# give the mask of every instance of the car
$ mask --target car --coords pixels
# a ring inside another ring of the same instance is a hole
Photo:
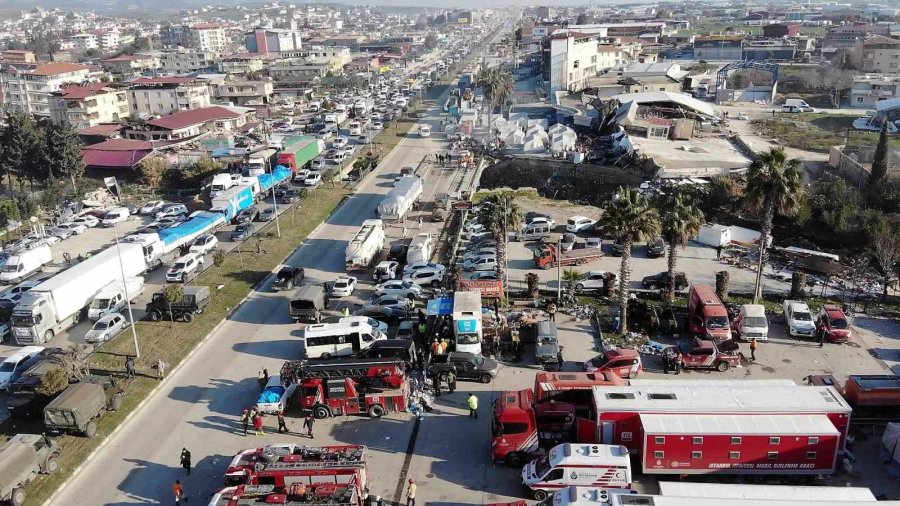
[[[562,251],[571,251],[574,247],[577,241],[575,234],[570,232],[562,234],[559,245]]]
[[[46,230],[47,235],[59,238],[61,240],[65,240],[74,235],[74,232],[67,228],[53,227]]]
[[[267,222],[272,221],[275,219],[277,213],[274,207],[267,207],[260,212],[258,216],[258,220],[263,222]]]
[[[566,232],[576,233],[590,230],[595,225],[596,221],[584,216],[577,215],[568,219],[566,226]]]
[[[314,170],[320,170],[325,168],[326,166],[326,161],[325,157],[321,156],[320,156],[313,159],[311,165]]]
[[[472,280],[495,281],[500,280],[499,274],[495,271],[474,271],[471,275],[467,276],[467,279]]]
[[[470,259],[476,258],[482,256],[497,256],[497,249],[494,247],[484,247],[478,249],[466,252],[463,256],[463,260],[464,262]]]
[[[371,141],[370,140],[368,135],[362,134],[364,135],[361,135],[357,136],[356,141],[358,144],[367,144]]]
[[[746,113],[743,112],[738,114],[737,119],[743,121],[749,121],[749,117],[747,113]]]
[[[574,287],[577,292],[581,292],[599,290],[604,290],[608,282],[607,279],[614,282],[616,277],[615,275],[604,271],[588,271],[583,274],[581,279],[577,281]]]
[[[243,223],[245,224],[238,225],[230,235],[230,241],[241,241],[249,239],[255,231],[255,226],[251,223]]]
[[[482,240],[486,238],[492,239],[494,238],[493,231],[484,229],[486,230],[477,231],[468,234],[468,240],[473,241]]]
[[[89,228],[93,228],[99,225],[100,221],[98,218],[89,214],[84,214],[74,218],[70,222],[79,225],[83,225]]]
[[[397,321],[398,320],[404,319],[408,316],[408,312],[405,308],[397,306],[375,306],[365,305],[353,311],[353,316],[361,316],[370,317],[378,319],[391,320]]]
[[[382,122],[375,121],[377,122],[373,122],[370,126],[369,129],[375,131],[383,130],[384,127]]]
[[[365,316],[349,316],[347,317],[343,317],[338,320],[338,323],[349,323],[358,322],[368,324],[373,328],[386,335],[388,328],[388,324],[373,318]]]
[[[395,261],[401,263],[405,261],[407,255],[408,249],[408,245],[400,243],[391,245],[391,246],[387,255],[387,260]]]
[[[321,181],[321,173],[315,172],[311,172],[303,182],[303,185],[310,187],[318,185]]]
[[[126,221],[130,216],[130,211],[126,208],[121,207],[112,209],[104,214],[101,223],[104,227],[112,227],[117,224]]]
[[[667,288],[669,282],[668,279],[668,271],[664,271],[651,275],[647,276],[642,279],[642,287],[649,289],[658,289]],[[675,272],[675,289],[679,291],[685,289],[689,285],[685,272]]]
[[[608,372],[616,375],[622,378],[635,379],[639,374],[643,372],[641,357],[637,351],[629,349],[613,349],[600,354],[586,361],[582,364],[582,368],[586,373]]]
[[[205,255],[217,247],[218,243],[217,237],[213,234],[202,234],[195,239],[189,248],[189,252],[199,255]]]
[[[148,224],[138,227],[137,232],[144,233],[150,233],[157,232],[164,229],[169,228],[173,225],[172,224],[163,220],[155,221]]]
[[[472,219],[464,224],[464,230],[469,233],[475,233],[481,231],[485,229],[484,225],[476,219]]]
[[[547,224],[551,230],[556,227],[556,223],[552,218],[545,216],[534,216],[531,221],[526,221],[526,225],[542,223],[540,224]]]
[[[452,370],[458,379],[477,381],[488,385],[499,373],[499,364],[495,361],[478,354],[463,352],[451,352],[445,355],[435,356],[431,365],[428,369],[428,376],[444,375],[448,370]]]
[[[331,288],[331,295],[335,297],[341,297],[350,296],[355,289],[357,282],[357,278],[350,276],[340,276],[333,284]]]
[[[705,340],[695,337],[692,342],[683,347],[674,346],[663,350],[663,358],[666,371],[671,369],[669,362],[673,360],[680,361],[683,369],[712,369],[724,372],[733,367],[740,366],[741,358],[735,348],[729,351],[723,351],[712,341]],[[733,341],[725,341],[730,344]]]
[[[477,257],[471,258],[463,263],[463,270],[468,271],[491,271],[496,270],[498,266],[496,255],[483,255]]]
[[[414,299],[421,296],[422,292],[421,286],[411,282],[397,279],[393,279],[380,284],[375,287],[375,292],[376,296],[388,295],[392,296],[405,297],[409,299]]]
[[[185,216],[189,214],[186,206],[182,204],[168,204],[160,210],[156,212],[155,217],[158,220],[165,218]]]
[[[444,269],[428,268],[422,268],[424,269],[419,269],[407,275],[402,280],[407,281],[420,285],[425,285],[429,284],[436,288],[442,283],[444,275]]]
[[[154,215],[161,210],[167,204],[163,201],[159,200],[154,200],[146,203],[139,208],[138,213],[141,215]]]
[[[660,237],[659,237],[647,242],[647,254],[648,258],[656,258],[661,257],[665,255],[667,250],[667,245],[665,241]]]
[[[354,153],[355,149],[353,146],[348,145],[338,149],[343,154],[345,158],[350,156]]]
[[[410,263],[405,266],[403,272],[404,276],[411,274],[418,270],[423,269],[434,269],[439,270],[442,272],[447,268],[443,265],[425,261]]]
[[[602,242],[601,238],[597,237],[588,237],[585,242],[585,249],[602,249]]]
[[[129,326],[128,320],[120,313],[110,313],[100,318],[86,334],[85,341],[89,343],[94,343],[107,341],[117,335]]]
[[[73,235],[81,235],[87,230],[88,226],[84,224],[71,222],[65,222],[67,223],[62,223],[53,228],[58,229],[65,229],[71,231]]]
[[[7,390],[12,381],[25,370],[25,365],[29,364],[29,360],[39,354],[45,348],[41,346],[26,346],[15,351],[0,362],[0,389]]]
[[[496,248],[497,244],[496,240],[491,236],[485,236],[477,240],[471,241],[467,244],[466,249],[467,251],[471,251],[476,250],[483,248]]]
[[[298,190],[294,189],[287,189],[279,201],[283,204],[291,204],[295,202],[299,199],[300,194]]]
[[[816,328],[818,332],[824,332],[826,341],[838,343],[848,342],[851,338],[851,332],[848,318],[841,308],[833,304],[825,304],[821,306],[816,319]]]
[[[348,144],[348,140],[346,137],[340,136],[335,138],[332,141],[332,146],[335,148],[340,148],[345,146]]]
[[[251,222],[256,220],[259,215],[259,211],[258,207],[254,205],[242,210],[235,216],[234,221],[237,224],[242,224]]]
[[[286,290],[290,290],[300,285],[305,276],[305,270],[301,267],[283,266],[276,275],[276,278],[272,285],[273,290],[277,291]]]
[[[337,155],[338,155],[339,151],[336,149],[330,149],[326,151],[325,156],[326,160],[334,160]]]
[[[308,176],[311,171],[308,169],[300,169],[294,174],[293,179],[296,183],[297,181],[301,182]]]
[[[411,310],[414,306],[414,302],[405,297],[392,295],[383,295],[379,296],[375,296],[364,304],[363,307],[369,306],[372,307],[394,307],[401,308],[406,311]]]
[[[172,282],[178,282],[185,283],[191,274],[199,270],[204,261],[202,255],[195,253],[188,253],[175,260],[173,264],[167,271],[165,276],[167,281]]]

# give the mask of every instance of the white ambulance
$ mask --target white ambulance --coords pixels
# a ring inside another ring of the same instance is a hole
[[[554,492],[569,486],[597,487],[602,488],[631,488],[632,480],[629,452],[625,446],[597,444],[561,444],[553,448],[545,455],[526,465],[522,471],[523,484],[532,490],[533,497],[541,502]]]
[[[542,504],[550,503],[553,506],[612,506],[612,496],[619,495],[636,494],[638,491],[627,489],[613,489],[581,487],[570,486],[554,493],[552,500]]]

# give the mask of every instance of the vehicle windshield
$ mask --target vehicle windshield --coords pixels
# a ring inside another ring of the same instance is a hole
[[[183,262],[178,262],[173,265],[173,270],[183,270],[185,267],[185,263]]]
[[[19,269],[19,264],[7,264],[2,267],[3,272],[17,272]]]
[[[0,373],[13,372],[15,368],[15,363],[11,362],[2,362],[4,363],[0,363]]]
[[[797,321],[811,322],[812,320],[811,313],[807,312],[797,312],[793,313],[793,319]]]
[[[834,318],[830,321],[832,321],[832,328],[837,329],[847,329],[849,328],[847,320],[842,318]]]
[[[590,361],[594,367],[599,368],[606,364],[608,361],[607,357],[603,355],[599,355],[595,357]]]
[[[707,319],[706,324],[706,328],[711,329],[722,329],[728,327],[728,320],[727,316],[715,316]]]
[[[551,467],[549,461],[548,455],[544,455],[536,460],[535,465],[535,475],[540,478],[550,471]]]
[[[744,325],[746,327],[767,327],[767,321],[765,317],[746,317]]]
[[[11,320],[14,327],[29,327],[37,323],[32,315],[14,315]]]
[[[105,321],[99,321],[94,325],[93,330],[104,330],[108,328],[109,322]]]
[[[92,310],[93,309],[104,309],[108,308],[110,300],[111,299],[94,299],[91,305]]]

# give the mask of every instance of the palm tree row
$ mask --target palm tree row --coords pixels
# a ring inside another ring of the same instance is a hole
[[[502,106],[507,103],[512,95],[514,87],[514,82],[513,75],[508,71],[496,67],[483,70],[478,76],[477,83],[481,88],[489,107],[488,114],[488,125],[490,130],[493,131],[492,122],[492,116],[494,108],[500,104],[502,114]]]
[[[482,202],[477,218],[480,224],[490,231],[497,240],[497,249],[498,277],[506,284],[506,267],[507,243],[510,230],[518,230],[523,220],[523,214],[521,209],[516,203],[512,196],[504,194],[492,194]]]

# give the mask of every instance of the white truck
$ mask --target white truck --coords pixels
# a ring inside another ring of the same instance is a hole
[[[148,270],[143,248],[140,244],[123,242],[109,247],[97,254],[57,274],[48,280],[34,287],[24,295],[12,313],[12,333],[18,345],[35,345],[49,341],[58,333],[69,329],[80,321],[82,312],[96,297],[102,289],[115,281],[140,275]]]
[[[423,187],[421,178],[414,176],[407,176],[399,179],[393,188],[381,202],[378,207],[378,214],[384,220],[402,220],[415,204],[421,197],[423,193]]]
[[[14,284],[23,280],[36,272],[43,270],[44,266],[52,262],[52,254],[48,245],[41,245],[9,257],[0,269],[0,282],[8,284]]]
[[[802,99],[787,99],[782,106],[782,112],[796,113],[807,112],[815,112],[815,109],[808,104]]]
[[[143,293],[145,286],[145,279],[141,276],[127,278],[124,284],[120,281],[116,281],[110,284],[101,290],[93,300],[88,310],[88,318],[92,321],[96,321],[108,314],[124,311],[126,306],[129,301],[133,302],[136,299]]]
[[[406,258],[407,264],[412,264],[418,262],[426,262],[430,261],[433,251],[433,240],[431,234],[427,233],[417,233],[412,239],[408,248]]]
[[[374,99],[367,98],[358,100],[353,104],[354,112],[357,118],[366,117],[370,115],[374,109],[375,102]]]
[[[480,356],[483,335],[481,291],[476,290],[456,291],[454,295],[452,316],[454,324],[454,335],[456,343],[456,351],[472,353]]]
[[[806,302],[794,300],[785,300],[783,303],[783,313],[785,318],[787,333],[792,337],[811,337],[815,335],[816,329],[811,310]]]
[[[144,251],[145,262],[150,270],[154,269],[162,264],[164,258],[171,253],[178,252],[179,248],[188,245],[201,235],[212,232],[226,223],[226,216],[221,213],[209,211],[194,211],[187,220],[173,227],[163,229],[157,233],[138,234],[125,237],[123,241],[141,245]]]
[[[237,184],[240,180],[240,176],[236,177],[229,173],[220,173],[215,175],[214,176],[210,188],[210,197],[213,198],[226,191]]]
[[[382,220],[376,219],[369,219],[364,221],[360,229],[348,244],[345,250],[346,271],[363,270],[369,267],[375,258],[384,246],[385,234]]]

